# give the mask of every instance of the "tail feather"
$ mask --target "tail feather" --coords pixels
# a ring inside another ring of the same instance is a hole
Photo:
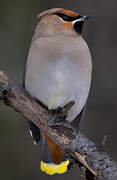
[[[44,136],[43,137],[43,149],[42,160],[40,165],[41,171],[46,173],[50,175],[57,174],[61,174],[66,172],[67,171],[67,167],[69,163],[69,160],[66,159],[63,152],[59,149],[59,146],[55,143],[46,135]]]
[[[35,144],[39,144],[38,143],[40,140],[40,130],[34,123],[29,120],[28,119],[28,124],[30,129],[30,133],[34,140]]]
[[[66,160],[66,161],[59,164],[59,165],[52,163],[48,164],[43,162],[42,160],[41,162],[41,166],[40,164],[42,172],[46,172],[45,173],[50,175],[57,174],[62,174],[66,172],[67,172],[67,167],[69,163],[69,160]]]

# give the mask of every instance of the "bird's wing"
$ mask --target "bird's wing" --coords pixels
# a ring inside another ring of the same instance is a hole
[[[74,128],[75,133],[78,134],[79,130],[81,126],[81,124],[83,121],[86,107],[86,105],[85,105],[82,110],[72,122],[73,123],[71,123]]]
[[[29,120],[28,121],[27,119],[30,130],[30,134],[33,138],[34,140],[34,144],[37,144],[40,140],[40,130],[34,123]],[[26,60],[24,62],[24,67],[23,78],[22,85],[25,89],[25,79],[26,69],[27,57]]]

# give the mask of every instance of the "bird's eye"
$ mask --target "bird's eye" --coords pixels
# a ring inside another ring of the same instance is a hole
[[[70,21],[70,18],[68,16],[64,15],[61,17],[64,21]]]
[[[64,14],[60,13],[56,13],[56,15],[60,17],[63,21],[67,21],[70,22],[71,21],[71,17],[68,16]]]

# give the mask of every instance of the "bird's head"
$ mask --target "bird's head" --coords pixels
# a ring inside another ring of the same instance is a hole
[[[59,34],[76,35],[76,34],[80,35],[82,34],[82,30],[84,22],[84,21],[89,19],[91,17],[89,16],[83,16],[76,13],[72,11],[67,10],[60,8],[56,8],[48,10],[47,10],[38,15],[39,21],[39,22],[36,29],[35,34],[36,32],[37,36],[53,36]]]

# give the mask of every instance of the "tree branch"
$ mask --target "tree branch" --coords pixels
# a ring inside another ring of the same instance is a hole
[[[76,140],[74,137],[71,130],[67,128],[63,127],[56,127],[52,128],[48,126],[48,122],[52,119],[54,115],[45,107],[40,103],[30,97],[26,91],[17,83],[9,79],[7,75],[1,71],[0,72],[0,100],[5,102],[5,103],[16,111],[23,115],[25,118],[29,119],[40,128],[44,132],[55,142],[59,145],[61,149],[76,159],[83,165],[86,167],[86,173],[85,175],[87,180],[89,180],[97,178],[98,180],[102,180],[106,179],[109,180],[113,180],[117,179],[117,164],[112,160],[109,157],[105,152],[101,152],[97,146],[90,140],[84,136],[80,133],[79,134]]]

